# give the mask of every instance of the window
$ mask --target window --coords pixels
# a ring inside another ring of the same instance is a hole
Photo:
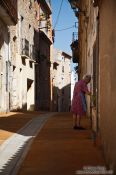
[[[32,7],[32,0],[30,0],[29,3],[29,9],[33,8]]]
[[[30,60],[29,62],[29,67],[32,68],[33,68],[33,64]]]
[[[62,66],[62,72],[64,72],[64,66]]]
[[[6,91],[8,91],[8,61],[6,61]]]
[[[62,95],[64,95],[64,87],[62,90]]]

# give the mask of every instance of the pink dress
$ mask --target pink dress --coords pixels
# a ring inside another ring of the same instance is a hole
[[[71,111],[72,112],[77,115],[82,116],[84,116],[86,113],[87,108],[86,105],[85,93],[89,92],[88,89],[86,82],[83,80],[78,81],[75,85],[73,94],[73,98],[72,102]]]

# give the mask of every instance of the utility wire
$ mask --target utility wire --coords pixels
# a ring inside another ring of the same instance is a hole
[[[61,29],[57,29],[54,31],[62,31],[70,29],[75,27],[76,26],[72,26],[67,28]]]
[[[56,19],[55,26],[54,24],[54,29],[55,29],[58,22],[61,10],[63,2],[63,0],[62,0],[60,6],[57,18]]]

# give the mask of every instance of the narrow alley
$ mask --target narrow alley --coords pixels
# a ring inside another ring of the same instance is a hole
[[[116,79],[115,81],[116,70],[116,0],[0,0],[0,175],[74,175],[78,174],[87,175],[95,174],[98,175],[116,175]]]

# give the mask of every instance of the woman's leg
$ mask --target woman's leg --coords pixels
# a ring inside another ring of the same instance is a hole
[[[81,116],[79,115],[73,114],[73,128],[76,129],[83,129],[81,130],[86,129],[81,126]]]
[[[73,126],[76,127],[77,125],[77,115],[75,114],[73,114]]]
[[[79,115],[73,114],[73,123],[74,129],[77,129],[79,126],[80,128],[81,118]]]
[[[77,117],[76,121],[78,123],[76,125],[80,127],[81,122],[81,118],[78,114]]]
[[[86,129],[82,127],[84,126],[80,126],[82,125],[81,119],[84,117],[80,116],[77,116],[77,123],[78,129],[84,130]]]

